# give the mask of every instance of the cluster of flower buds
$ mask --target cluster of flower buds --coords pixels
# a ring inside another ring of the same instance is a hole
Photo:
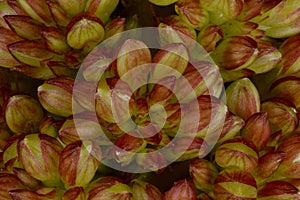
[[[296,0],[82,0],[0,0],[0,200],[98,200],[218,200],[223,199],[256,200],[300,200],[300,2]],[[134,29],[143,26],[155,26],[151,33],[157,37],[152,41],[147,29]]]

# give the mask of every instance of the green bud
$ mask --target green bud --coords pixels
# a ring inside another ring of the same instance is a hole
[[[3,153],[3,162],[5,167],[8,171],[12,171],[13,167],[23,168],[22,164],[19,159],[18,154],[17,146],[18,144],[18,140],[17,140],[13,142],[13,143],[6,147]]]
[[[190,164],[189,168],[189,172],[194,184],[197,189],[205,192],[209,192],[213,190],[213,184],[218,174],[218,171],[216,167],[210,162],[204,159],[194,159]]]
[[[12,67],[10,71],[17,72],[26,76],[36,79],[45,80],[53,78],[57,77],[56,76],[51,69],[47,66],[35,67],[27,65],[17,65],[19,66]]]
[[[60,6],[65,12],[71,16],[73,16],[80,13],[84,11],[85,3],[86,5],[86,0],[76,0],[72,2],[70,2],[66,0],[57,0],[57,1]]]
[[[235,138],[224,141],[216,150],[215,155],[215,160],[218,165],[224,168],[229,167],[235,167],[247,172],[250,172],[254,170],[258,164],[258,152],[255,145],[250,141],[244,138],[240,137]]]
[[[300,37],[299,35],[295,35],[295,36],[290,37],[283,42],[279,49],[282,54],[282,59],[278,66],[280,70],[279,71],[278,73],[286,76],[287,75],[298,74],[300,71],[300,64],[299,66],[300,58],[300,50],[298,44],[300,44]]]
[[[11,198],[9,192],[13,190],[25,189],[25,185],[24,187],[21,182],[17,177],[16,175],[7,173],[0,173],[0,199],[3,200],[10,200]]]
[[[46,185],[52,186],[56,186],[60,184],[59,172],[58,171],[59,157],[61,150],[62,152],[62,147],[60,143],[54,138],[47,135],[41,134],[30,134],[20,141],[18,145],[18,152],[19,158],[24,167],[25,170],[34,178],[41,181]]]
[[[229,110],[240,117],[241,117],[245,120],[247,119],[253,114],[260,111],[260,97],[258,92],[254,84],[247,78],[243,78],[243,79],[235,81],[229,85],[226,89],[226,99],[227,105]]]
[[[7,124],[11,131],[15,132],[16,133],[33,133],[37,131],[38,131],[39,124],[43,117],[43,110],[39,102],[32,97],[27,95],[15,95],[10,98],[6,107],[5,114],[5,119]]]
[[[195,189],[192,185],[187,179],[183,179],[178,181],[173,184],[172,188],[165,192],[164,196],[164,200],[188,200],[186,199],[192,200],[196,200],[196,193]]]
[[[57,137],[59,128],[61,127],[63,122],[62,121],[54,120],[52,116],[46,116],[41,122],[39,126],[39,133],[44,134],[46,134],[53,137]]]
[[[16,11],[9,5],[7,1],[1,1],[0,4],[0,27],[4,29],[10,29],[10,28],[6,22],[5,21],[3,17],[6,15],[16,15]]]
[[[105,30],[104,26],[102,22],[99,18],[90,16],[86,14],[81,14],[79,15],[74,17],[67,26],[66,31],[67,29],[67,42],[72,48],[76,49],[89,48],[87,49],[92,48],[97,44],[103,40],[105,36]]]
[[[172,44],[164,46],[163,48],[156,53],[153,59],[153,62],[159,64],[157,68],[156,66],[152,75],[154,79],[158,79],[158,80],[164,77],[168,74],[168,76],[174,76],[177,78],[184,72],[188,65],[189,57],[188,51],[187,47],[182,44],[179,44],[175,43],[177,44]],[[164,68],[163,66],[167,66],[171,68],[172,68],[172,70],[168,68]],[[177,73],[173,72],[174,69]]]
[[[12,199],[15,200],[20,200],[18,199],[27,200],[33,199],[38,200],[43,200],[42,196],[41,196],[35,192],[29,190],[23,189],[19,189],[17,190],[13,190],[9,191],[9,193]]]
[[[115,200],[133,200],[132,193],[130,187],[122,182],[121,180],[116,178],[107,176],[108,177],[102,177],[97,179],[89,185],[88,190],[88,200],[106,199]]]
[[[136,179],[135,179],[131,181],[131,185],[133,197],[133,199],[144,200],[153,200],[151,199],[159,200],[163,200],[163,195],[160,190],[153,185],[149,183]]]
[[[69,199],[76,200],[86,200],[86,197],[84,188],[80,187],[73,187],[75,188],[71,188],[66,191],[65,192],[62,198],[62,200],[71,200]]]
[[[292,103],[295,105],[296,109],[300,109],[300,105],[299,90],[298,90],[300,82],[300,78],[295,76],[288,76],[283,78],[282,78],[275,81],[270,87],[270,96],[273,97],[281,97],[287,99]]]
[[[195,45],[196,35],[196,31],[191,27],[186,24],[179,16],[175,15],[170,15],[162,20],[158,27],[159,27],[159,35],[161,47],[168,44],[181,43],[185,45],[189,48],[191,48]]]
[[[91,181],[95,174],[100,163],[101,157],[101,151],[99,147],[95,144],[89,141],[77,141],[66,146],[61,153],[59,163],[59,171],[62,181],[66,184],[70,186],[85,186]]]
[[[112,64],[114,64],[117,71],[119,77],[122,78],[123,75],[132,69],[136,67],[140,66],[144,64],[151,63],[151,54],[146,44],[141,41],[132,39],[128,39],[122,43],[119,48],[117,54],[116,62]]]
[[[153,171],[158,172],[160,172],[163,167],[167,166],[167,161],[164,155],[160,152],[158,152],[154,149],[147,148],[137,154],[136,159],[137,164],[144,169]]]
[[[234,70],[230,70],[220,69],[220,72],[224,82],[230,82],[238,80],[256,75],[255,72],[249,69],[245,68],[246,69]]]
[[[275,68],[278,63],[280,62],[281,58],[281,54],[277,48],[271,43],[267,41],[263,40],[256,40],[257,42],[257,46],[259,53],[257,59],[249,66],[247,68],[253,71],[257,74],[264,73],[269,71]]]
[[[209,11],[213,13],[218,13],[218,15],[221,15],[218,18],[214,17],[213,19],[213,23],[215,23],[219,24],[220,22],[219,20],[223,21],[225,19],[220,19],[223,18],[228,19],[237,17],[242,11],[243,7],[243,1],[241,0],[202,0],[200,2],[203,7],[204,8]]]
[[[191,0],[193,1],[185,0],[180,0],[176,2],[175,6],[175,10],[178,15],[190,26],[197,30],[199,30],[203,28],[209,21],[209,15],[207,11],[203,9],[200,5],[200,2],[197,0]]]
[[[165,6],[170,5],[178,1],[179,0],[150,0],[148,1],[156,5],[161,6]]]
[[[26,173],[26,170],[19,168],[15,168],[14,166],[13,171],[14,173],[19,179],[23,184],[23,185],[28,187],[32,189],[38,189],[41,185],[42,183],[38,180],[29,175],[27,171]]]
[[[279,152],[284,152],[285,156],[282,161],[277,171],[280,175],[289,178],[296,178],[296,179],[300,178],[300,172],[299,168],[300,164],[299,156],[300,154],[300,150],[298,147],[300,143],[300,135],[290,135],[292,136],[287,136],[280,144],[277,150]]]
[[[126,166],[129,164],[130,164],[137,154],[136,153],[140,152],[146,148],[147,142],[142,138],[134,137],[128,134],[124,134],[119,138],[118,139],[115,143],[114,153],[116,161],[122,165],[122,166]]]
[[[91,15],[94,15],[99,18],[105,23],[107,23],[110,17],[110,16],[117,6],[119,2],[119,0],[87,0],[86,4],[85,11]]]
[[[215,50],[218,41],[219,41],[224,37],[223,34],[222,30],[219,26],[215,25],[209,25],[201,30],[199,33],[197,37],[197,40],[207,52],[211,52]]]
[[[211,55],[215,62],[222,68],[228,70],[235,70],[247,68],[248,66],[252,64],[257,57],[258,54],[257,43],[255,40],[250,37],[246,36],[231,36],[233,37],[226,38],[222,41],[212,53]]]
[[[245,0],[243,4],[243,8],[241,12],[237,18],[239,20],[243,21],[247,21],[261,14],[261,12],[264,2],[266,5],[266,0],[265,2],[261,0]],[[274,2],[273,0],[272,4]]]
[[[286,154],[285,152],[277,152],[271,151],[259,158],[259,162],[255,172],[257,174],[258,178],[263,179],[267,178],[274,174],[274,173],[278,168],[284,158],[285,158]]]
[[[40,62],[44,60],[55,60],[59,61],[62,60],[62,57],[48,50],[44,44],[39,40],[34,40],[32,41],[28,40],[24,40],[8,45],[8,48],[11,54],[21,63],[36,67],[41,67],[41,66]]]
[[[256,200],[257,194],[257,187],[256,182],[252,175],[250,173],[234,168],[228,168],[220,172],[215,181],[214,186],[214,195],[216,199],[229,199],[250,200]]]
[[[288,135],[294,132],[298,125],[298,118],[296,113],[296,109],[295,109],[293,104],[292,104],[288,101],[284,99],[278,98],[271,98],[273,99],[269,99],[261,104],[261,108],[262,112],[266,112],[268,113],[268,117],[272,130],[273,133],[280,130],[282,131],[282,135]]]
[[[275,38],[284,38],[289,37],[295,35],[300,32],[300,27],[298,26],[299,16],[299,11],[300,5],[299,5],[297,0],[284,0],[279,3],[280,4],[276,4],[278,2],[270,2],[275,5],[275,7],[251,20],[259,23],[262,28],[265,29],[266,33],[267,36]]]
[[[46,47],[52,51],[58,54],[63,54],[67,52],[68,49],[69,51],[69,46],[68,46],[64,35],[56,28],[52,27],[49,27],[40,32],[46,44]]]
[[[71,20],[69,16],[62,8],[59,4],[58,2],[51,1],[47,1],[47,3],[48,5],[54,20],[58,26],[59,25],[65,27],[70,21]]]
[[[58,77],[60,78],[56,78],[45,81],[42,85],[38,87],[38,97],[40,102],[45,109],[50,112],[57,115],[66,117],[71,115],[72,113],[72,92],[74,81],[75,80],[65,77]]]
[[[11,15],[7,15],[3,17],[7,23],[10,27],[10,29],[14,31],[17,34],[22,37],[30,40],[41,39],[41,32],[45,27],[44,25],[40,23],[28,16]]]
[[[26,0],[17,0],[18,3],[22,10],[23,10],[31,17],[37,21],[46,25],[55,25],[52,18],[51,13],[47,4],[46,1],[42,1],[36,0],[32,1]]]
[[[246,123],[241,133],[242,136],[252,141],[256,146],[258,150],[260,150],[265,147],[272,132],[270,124],[268,119],[268,115],[265,111],[264,113],[256,113],[247,119]]]
[[[228,112],[226,113],[226,117],[225,119],[223,128],[219,138],[218,143],[220,143],[224,142],[224,141],[234,137],[239,134],[241,129],[244,127],[245,123],[245,121],[241,118],[237,116],[230,112]]]
[[[290,183],[285,181],[279,180],[275,181],[265,183],[259,190],[258,193],[258,200],[295,200],[299,199],[299,192],[297,188]]]
[[[3,67],[7,68],[11,68],[15,66],[20,65],[20,63],[11,55],[7,46],[8,45],[12,42],[16,42],[22,40],[16,36],[11,32],[0,27],[0,37],[4,39],[1,40],[0,38],[0,66]],[[10,39],[6,39],[5,37],[2,37],[2,35],[9,35],[10,38],[14,37],[14,40]]]

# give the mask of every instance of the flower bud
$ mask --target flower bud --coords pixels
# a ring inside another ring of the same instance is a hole
[[[46,44],[46,47],[52,51],[58,54],[63,54],[67,52],[68,49],[69,51],[69,47],[67,43],[64,35],[57,29],[53,27],[49,27],[40,32]]]
[[[299,169],[300,163],[299,157],[300,153],[300,149],[298,148],[300,143],[300,135],[290,135],[292,136],[287,136],[280,144],[277,150],[279,152],[284,152],[285,156],[280,165],[277,171],[281,175],[288,178],[300,178],[300,173]]]
[[[105,28],[106,32],[105,38],[109,38],[116,35],[117,34],[121,33],[125,30],[126,18],[116,17],[118,18],[113,19],[107,24]]]
[[[67,33],[67,42],[72,48],[76,49],[89,48],[87,49],[93,48],[97,44],[103,40],[105,36],[105,30],[104,26],[102,22],[99,18],[90,16],[84,13],[82,14],[74,17],[67,26],[66,29]]]
[[[13,190],[9,191],[9,193],[12,199],[15,200],[21,200],[19,199],[26,200],[34,199],[37,200],[42,200],[43,198],[38,194],[32,191],[25,189],[16,189],[18,190]]]
[[[136,179],[135,179],[131,181],[132,195],[133,193],[133,199],[144,200],[163,200],[163,195],[160,190],[153,185],[149,183]]]
[[[9,192],[9,191],[21,189],[25,189],[25,187],[17,177],[16,175],[7,173],[0,173],[0,198],[4,200],[11,199]]]
[[[101,149],[95,144],[89,141],[77,141],[66,146],[61,153],[59,163],[59,171],[62,181],[66,184],[70,186],[85,186],[91,181],[95,174],[99,166],[102,155],[101,154]]]
[[[230,139],[239,134],[241,129],[244,127],[245,123],[245,121],[241,118],[237,116],[230,112],[227,112],[223,128],[221,133],[219,137],[218,143],[221,143],[225,141],[226,140]]]
[[[245,120],[247,119],[253,114],[260,111],[260,97],[258,92],[254,84],[247,78],[243,78],[243,79],[235,81],[229,85],[226,89],[226,97],[228,109],[232,112]]]
[[[293,104],[292,104],[288,101],[284,99],[278,98],[271,98],[273,99],[269,99],[261,104],[261,108],[262,112],[266,112],[268,113],[268,117],[270,124],[273,133],[277,131],[281,130],[283,135],[288,135],[294,132],[298,125],[298,118],[296,113],[296,109],[295,109]]]
[[[7,30],[10,29],[10,28],[6,22],[5,21],[3,17],[6,15],[16,15],[16,11],[8,4],[8,1],[1,1],[0,4],[0,27]]]
[[[11,15],[8,15],[4,16],[4,18],[7,23],[10,27],[10,29],[14,31],[16,34],[22,37],[30,40],[41,39],[41,31],[46,27],[42,24],[36,21],[30,17],[29,16]]]
[[[174,156],[181,156],[175,161],[179,162],[188,160],[193,159],[199,157],[204,157],[207,153],[207,149],[208,147],[206,142],[202,139],[198,138],[194,138],[186,136],[187,137],[183,137],[177,138],[174,142],[174,138],[171,144],[172,146],[172,151],[173,151],[172,155],[167,155],[171,157],[171,158]]]
[[[136,159],[137,164],[144,169],[153,171],[158,172],[164,167],[167,166],[167,161],[163,153],[159,152],[154,149],[147,148],[141,152],[138,153]]]
[[[277,48],[271,43],[267,41],[263,40],[257,40],[257,47],[259,51],[259,53],[257,59],[247,68],[253,71],[257,74],[263,73],[267,72],[271,70],[280,62],[281,58],[281,54]]]
[[[19,159],[18,154],[17,148],[18,140],[17,138],[17,140],[12,142],[11,144],[6,144],[9,145],[5,149],[3,153],[3,162],[5,167],[8,171],[12,171],[13,167],[23,168],[22,164]]]
[[[10,98],[6,107],[5,114],[5,119],[7,124],[11,131],[15,132],[16,133],[33,133],[37,131],[39,126],[39,124],[43,117],[43,110],[39,102],[32,97],[27,95],[15,95]]]
[[[263,0],[245,0],[243,4],[243,8],[241,12],[237,18],[239,20],[243,21],[247,21],[261,14],[261,12],[264,2]]]
[[[196,159],[192,161],[189,167],[189,172],[194,184],[197,189],[205,192],[209,192],[212,191],[213,187],[213,184],[218,174],[218,171],[216,167],[210,162],[204,159]]]
[[[8,48],[10,52],[20,63],[24,63],[24,64],[36,67],[41,67],[41,66],[40,62],[44,60],[62,60],[62,57],[48,50],[44,44],[39,40],[34,40],[32,41],[28,40],[24,40],[8,45]]]
[[[14,72],[17,72],[26,76],[30,77],[34,79],[46,80],[48,79],[55,78],[56,76],[51,69],[47,66],[35,67],[27,65],[17,65],[19,66],[12,67],[10,70]]]
[[[54,20],[55,21],[57,25],[59,25],[65,28],[70,21],[71,20],[69,16],[62,8],[59,4],[58,2],[51,1],[47,1],[47,3],[48,5]]]
[[[159,27],[159,35],[161,47],[168,44],[181,43],[188,47],[188,48],[192,48],[195,44],[196,36],[196,32],[193,28],[189,26],[178,16],[174,15],[170,15],[162,20],[158,27]]]
[[[264,179],[270,177],[278,168],[282,161],[285,157],[286,153],[284,152],[276,152],[272,151],[267,153],[266,154],[259,158],[259,162],[257,167],[256,170],[257,174],[259,178]]]
[[[105,23],[109,20],[110,16],[117,6],[119,2],[119,0],[103,0],[99,1],[91,0],[87,0],[86,4],[85,11],[91,15],[94,15],[99,18]]]
[[[66,191],[62,197],[62,200],[68,200],[72,199],[73,200],[86,200],[84,188],[80,187],[73,187],[75,188],[71,188]]]
[[[26,172],[26,170],[19,168],[15,168],[14,166],[13,171],[16,176],[17,176],[24,186],[26,186],[32,189],[36,189],[40,187],[42,183],[28,174],[28,172]]]
[[[265,147],[271,134],[271,127],[268,119],[268,115],[265,111],[264,113],[256,113],[249,117],[241,133],[241,134],[244,138],[248,139],[253,142],[256,146],[258,150],[260,150]]]
[[[16,66],[20,64],[10,53],[7,47],[9,44],[17,42],[22,40],[22,38],[21,38],[13,32],[7,29],[0,27],[0,64],[2,67],[9,68]]]
[[[207,52],[211,52],[215,50],[218,41],[219,41],[224,38],[222,30],[219,26],[215,25],[209,25],[201,30],[198,35],[197,38],[197,40]]]
[[[225,141],[216,149],[215,156],[215,160],[218,165],[224,168],[229,167],[235,167],[239,168],[244,171],[249,172],[253,171],[256,167],[258,164],[258,153],[256,148],[254,144],[250,141],[246,139],[241,137],[237,137],[237,138],[230,139]]]
[[[46,1],[32,0],[34,1],[24,0],[26,1],[21,0],[17,0],[18,3],[22,10],[23,10],[31,17],[37,21],[46,25],[55,25],[52,18],[51,13],[47,4]]]
[[[259,26],[265,27],[267,36],[275,38],[284,38],[289,37],[295,35],[300,32],[300,29],[298,25],[299,17],[299,10],[300,6],[296,0],[282,0],[278,5],[276,1],[270,1],[271,4],[276,5],[275,7],[253,19],[253,21],[257,22],[261,25]]]
[[[57,115],[66,117],[72,114],[72,92],[74,81],[75,80],[65,77],[58,77],[60,78],[56,78],[45,81],[42,85],[38,87],[38,97],[40,102],[45,109],[50,112]]]
[[[248,22],[242,22],[235,20],[230,20],[220,25],[220,29],[221,28],[225,38],[235,36],[249,36],[253,38],[260,38],[264,36],[264,31],[263,31],[259,29],[258,28],[259,25],[257,23],[246,21]]]
[[[211,63],[202,61],[204,62],[189,63],[183,75],[176,80],[174,88],[174,94],[180,94],[177,98],[181,101],[180,97],[184,98],[185,102],[193,99],[195,93],[196,97],[203,95],[209,95],[219,97],[221,92],[221,88],[218,83],[222,82],[219,72],[219,68]],[[188,81],[191,87],[190,89],[186,85],[186,80]]]
[[[278,66],[279,70],[280,69],[278,73],[286,76],[287,75],[298,74],[300,71],[299,64],[298,64],[300,56],[300,47],[299,49],[300,41],[300,35],[296,35],[291,37],[290,37],[283,42],[279,49],[282,55],[282,59]]]
[[[124,134],[119,138],[118,139],[115,143],[114,153],[116,161],[122,165],[122,166],[126,166],[131,163],[134,158],[136,155],[136,153],[140,152],[146,148],[147,142],[142,138],[140,138],[134,137],[128,134]]]
[[[19,158],[24,167],[25,170],[34,178],[41,181],[46,185],[52,186],[56,186],[60,184],[60,180],[58,170],[59,157],[61,150],[62,152],[62,147],[60,143],[54,138],[47,135],[41,134],[30,134],[20,141],[18,145],[18,152]]]
[[[203,7],[204,8],[209,11],[215,13],[219,13],[220,16],[214,20],[213,23],[220,23],[219,19],[218,18],[234,18],[238,16],[241,12],[243,8],[243,1],[241,0],[230,1],[224,0],[202,0],[200,2]],[[225,19],[221,20],[222,21]]]
[[[257,43],[255,40],[250,37],[246,36],[231,36],[233,37],[226,38],[222,41],[212,53],[212,57],[216,63],[217,64],[222,68],[226,69],[227,70],[234,70],[247,68],[248,66],[252,64],[257,57],[258,54]]]
[[[85,3],[86,5],[86,0],[79,0],[73,1],[71,4],[69,1],[65,0],[57,0],[57,1],[60,6],[65,12],[71,16],[73,16],[84,11]]]
[[[167,191],[164,195],[164,200],[188,200],[186,199],[192,200],[196,200],[196,192],[192,185],[187,179],[183,179],[178,181],[173,184],[172,188]]]
[[[299,198],[299,196],[298,189],[290,183],[281,180],[277,180],[277,181],[268,182],[266,183],[259,189],[258,194],[258,200],[298,200]]]
[[[298,89],[300,84],[300,78],[299,78],[295,76],[288,76],[283,78],[282,78],[275,81],[270,87],[270,95],[273,97],[280,97],[288,99],[288,100],[296,106],[296,110],[300,108],[300,100],[299,96],[300,94]]]
[[[220,172],[215,181],[214,186],[214,195],[216,199],[229,199],[250,200],[255,200],[257,196],[257,189],[256,182],[252,175],[248,172],[242,171],[236,168],[228,168]]]
[[[245,78],[254,76],[256,73],[253,71],[249,69],[245,68],[246,69],[234,70],[230,70],[220,69],[220,72],[223,79],[224,83],[229,82],[235,81],[238,80]]]
[[[178,1],[179,0],[149,0],[149,2],[151,2],[153,4],[160,6],[167,6],[172,4]]]
[[[62,126],[63,122],[58,120],[54,120],[52,116],[46,116],[41,122],[39,126],[39,133],[44,134],[46,134],[52,137],[57,137],[59,128]]]
[[[213,198],[213,194],[209,193],[210,194],[205,193],[201,193],[197,196],[197,200],[211,200],[215,199]]]
[[[48,199],[46,200],[50,199],[57,200],[62,198],[64,191],[63,189],[58,189],[59,187],[55,186],[57,187],[45,187],[41,188],[36,191],[37,194],[43,198],[41,199]]]
[[[197,0],[187,1],[189,0],[180,0],[176,2],[175,6],[175,10],[178,15],[190,26],[197,30],[199,30],[203,28],[209,21],[209,15],[207,11],[203,9],[200,5],[200,2]]]
[[[165,77],[159,80],[158,81],[153,87],[149,95],[149,102],[150,106],[151,104],[153,105],[157,103],[166,104],[168,101],[173,95],[173,91],[176,80],[176,77],[174,76],[165,76]]]
[[[124,74],[128,72],[132,69],[136,67],[140,66],[144,64],[151,63],[151,54],[146,44],[141,41],[132,39],[126,39],[120,46],[117,52],[116,60],[113,64],[113,66],[117,72],[118,76],[121,78]]]
[[[102,177],[97,179],[89,185],[88,190],[88,196],[87,200],[107,199],[114,200],[131,200],[133,199],[130,187],[122,182],[122,181],[116,178],[107,176],[108,177]]]

